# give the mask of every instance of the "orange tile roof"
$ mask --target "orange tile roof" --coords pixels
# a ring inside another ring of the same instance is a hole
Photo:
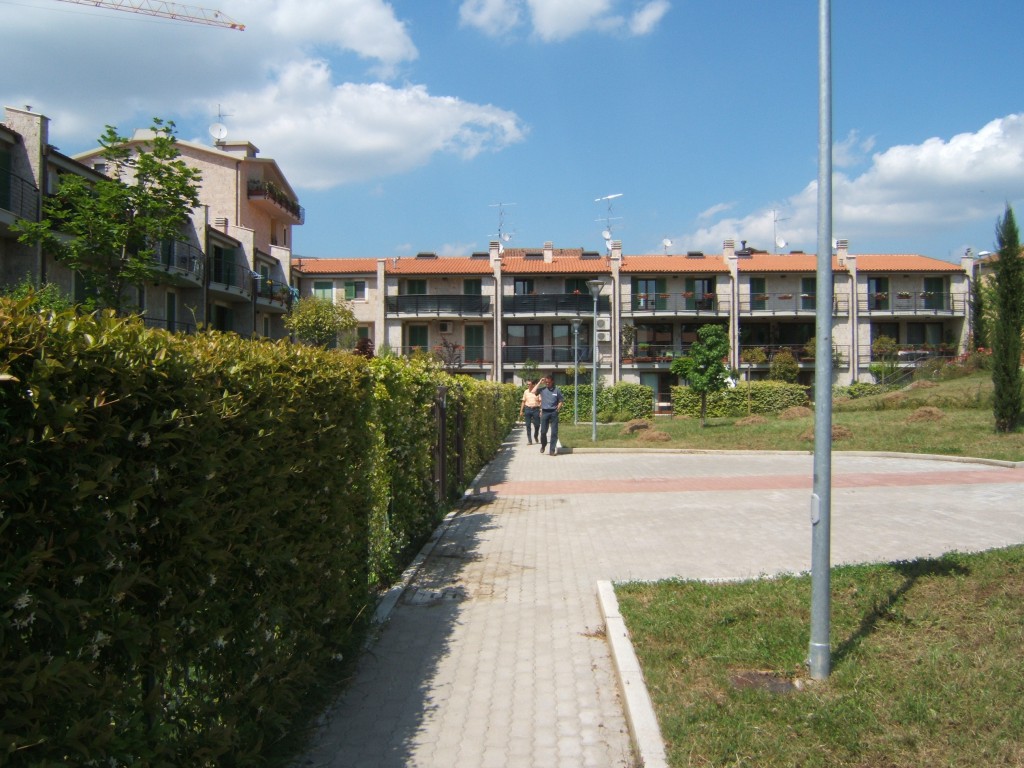
[[[957,273],[964,271],[959,264],[915,254],[857,254],[856,259],[857,272],[940,272]]]
[[[291,266],[293,271],[302,274],[341,274],[376,273],[377,265],[377,260],[372,258],[308,258],[298,257],[292,259]]]
[[[797,253],[776,254],[756,252],[747,257],[738,257],[737,262],[737,272],[753,273],[768,272],[815,272],[817,268],[817,254]],[[832,262],[832,268],[834,272],[847,272],[846,268],[840,265],[837,258],[833,255]]]
[[[582,248],[564,249],[552,249],[552,262],[546,262],[543,257],[545,249],[524,249],[517,248],[505,250],[502,256],[502,272],[506,274],[596,274],[610,274],[610,262],[608,258],[595,252],[586,252]]]
[[[390,275],[467,275],[471,274],[488,275],[493,274],[493,269],[488,258],[453,257],[448,256],[406,257],[385,259],[385,272]]]
[[[669,255],[623,255],[621,271],[625,273],[664,273],[668,272],[679,273],[720,273],[725,274],[729,272],[721,254],[703,254],[699,256]]]

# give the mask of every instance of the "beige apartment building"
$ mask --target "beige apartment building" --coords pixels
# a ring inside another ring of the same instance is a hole
[[[685,354],[701,326],[710,323],[726,326],[731,341],[730,364],[755,379],[766,376],[773,353],[787,347],[799,361],[802,380],[810,384],[814,374],[814,332],[817,304],[816,255],[797,252],[774,254],[740,247],[727,240],[719,254],[622,254],[621,242],[612,242],[609,254],[554,247],[551,241],[536,249],[503,249],[494,241],[488,251],[457,258],[422,252],[414,257],[379,259],[296,259],[292,266],[292,281],[300,295],[318,295],[351,301],[363,335],[399,354],[428,349],[447,357],[447,365],[474,377],[517,382],[523,366],[533,361],[543,369],[572,370],[574,360],[589,369],[595,364],[605,382],[628,381],[649,385],[663,402],[676,378],[669,372],[673,358]],[[971,258],[957,264],[914,254],[855,254],[840,240],[833,256],[832,328],[834,384],[870,379],[871,343],[882,334],[899,342],[901,365],[911,365],[932,356],[958,354],[968,342]],[[600,282],[596,303],[590,287]]]

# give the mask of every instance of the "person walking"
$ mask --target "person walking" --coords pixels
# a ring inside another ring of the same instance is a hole
[[[545,452],[548,441],[548,433],[550,427],[550,456],[557,455],[559,412],[562,407],[564,399],[561,390],[555,387],[553,374],[549,374],[533,387],[533,391],[540,396],[540,439],[541,453]]]
[[[539,440],[540,424],[540,408],[541,398],[533,390],[535,380],[526,380],[526,388],[521,399],[520,417],[525,422],[528,444],[532,445],[535,439]]]

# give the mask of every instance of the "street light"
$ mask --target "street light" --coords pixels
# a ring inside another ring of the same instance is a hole
[[[593,351],[592,380],[591,384],[592,390],[592,442],[597,442],[597,364],[598,360],[597,347],[597,330],[598,298],[603,286],[602,280],[590,280],[586,283],[592,294],[594,302],[593,305]]]
[[[579,331],[582,321],[580,317],[574,317],[571,321],[573,331],[574,347],[574,425],[578,425],[578,367],[579,363],[578,342]]]

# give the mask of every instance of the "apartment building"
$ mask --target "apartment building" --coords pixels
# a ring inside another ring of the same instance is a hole
[[[498,243],[467,257],[446,257],[431,253],[374,261],[365,259],[301,259],[292,264],[293,283],[300,294],[353,298],[362,333],[395,352],[436,351],[449,367],[479,378],[516,382],[525,364],[536,363],[544,369],[571,370],[575,359],[608,382],[630,381],[651,386],[663,402],[676,380],[670,370],[672,359],[686,353],[701,326],[710,323],[726,326],[731,341],[730,364],[756,379],[767,375],[773,354],[785,347],[799,360],[802,381],[813,382],[817,301],[816,255],[795,252],[780,254],[757,251],[725,240],[720,254],[622,254],[621,243],[614,241],[608,254],[553,247],[504,249]],[[851,254],[845,241],[839,241],[833,257],[832,323],[834,384],[870,379],[871,343],[882,334],[900,343],[902,363],[909,365],[929,356],[959,352],[967,345],[971,259],[957,264],[913,254]],[[596,307],[590,286],[600,283]]]
[[[259,150],[249,142],[218,140],[214,146],[177,140],[181,161],[201,171],[200,203],[178,240],[161,243],[153,260],[159,274],[130,297],[150,325],[177,331],[192,331],[200,324],[249,336],[287,337],[283,322],[293,297],[290,278],[292,229],[304,223],[304,213],[291,186],[274,159],[259,157]],[[35,282],[58,283],[68,294],[82,299],[82,279],[50,255],[18,244],[9,227],[18,218],[39,220],[43,195],[56,189],[61,173],[75,173],[93,181],[106,178],[106,167],[99,148],[68,158],[49,144],[49,119],[27,109],[5,108],[5,120],[0,127],[0,276],[5,284],[16,283],[27,275]],[[150,130],[139,130],[131,137],[130,146],[140,146],[154,137]]]

